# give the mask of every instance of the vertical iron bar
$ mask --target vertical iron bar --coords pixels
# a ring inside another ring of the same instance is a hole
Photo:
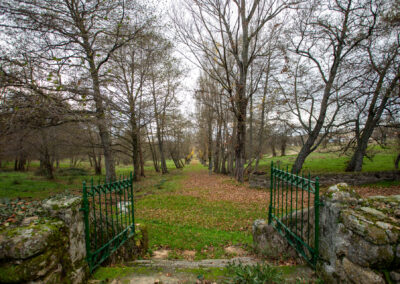
[[[308,177],[308,202],[307,209],[308,207],[307,218],[307,244],[310,245],[310,213],[310,200],[311,182],[311,177],[309,172]]]
[[[268,224],[271,224],[272,218],[272,213],[273,195],[273,186],[274,182],[273,167],[273,161],[271,161],[270,178],[270,200],[269,209],[268,220]]]
[[[112,193],[113,195],[112,190],[112,189],[113,188],[109,187],[110,199],[110,211],[111,219],[112,235],[114,239],[115,234],[114,227],[114,223],[113,218],[114,220],[113,212],[113,208]]]
[[[122,199],[121,184],[118,185],[119,189],[118,192],[120,203],[120,211],[121,211],[119,215],[120,216],[121,232],[125,229],[124,228],[123,216],[122,212],[123,214],[122,205]]]
[[[290,178],[290,223],[292,227],[293,225],[292,219],[293,215],[293,181],[294,183],[293,174],[293,169],[292,167]]]
[[[99,189],[98,194],[99,192],[99,205],[100,221],[100,229],[101,245],[98,247],[100,247],[104,244],[103,233],[103,222],[102,205],[101,207],[102,199],[101,195],[102,187],[101,185],[98,189]]]
[[[314,206],[315,212],[315,217],[314,215],[315,221],[315,235],[314,252],[314,256],[313,261],[315,267],[316,265],[318,260],[319,254],[319,204],[320,206],[319,199],[319,179],[320,178],[316,177],[315,186]]]
[[[127,206],[129,205],[127,203],[126,192],[128,188],[128,186],[125,182],[123,185],[124,199],[124,209],[125,228],[128,228],[128,218],[130,214],[127,214],[128,210]]]
[[[295,231],[297,235],[298,233],[298,172],[295,177],[295,181],[296,197],[296,214],[295,221],[296,219],[295,225],[296,223],[296,227]]]
[[[94,250],[96,250],[98,246],[97,233],[98,230],[97,225],[97,221],[96,206],[96,200],[95,196],[96,196],[95,186],[93,186],[91,187],[92,195],[92,199],[93,215],[94,220],[93,218],[94,227],[93,225],[94,231]]]
[[[131,193],[131,201],[130,199],[131,206],[132,222],[131,220],[132,233],[135,233],[135,228],[134,211],[134,206],[133,189],[133,176],[131,171],[130,173],[130,177],[129,182]]]
[[[281,181],[280,177],[279,164],[276,166],[278,166],[277,171],[277,183],[276,188],[277,194],[276,198],[277,196],[277,206],[276,204],[277,210],[277,218],[280,219],[280,179]]]
[[[86,256],[90,269],[93,265],[92,263],[91,254],[90,236],[89,223],[89,203],[87,193],[86,183],[84,180],[83,185],[83,207],[85,228],[85,232],[86,250]]]
[[[303,206],[304,198],[303,200],[304,196],[304,173],[302,173],[301,180],[301,240],[303,240],[303,224],[304,214],[303,210],[304,204]]]
[[[105,225],[106,233],[106,243],[107,243],[109,239],[112,239],[112,235],[111,238],[109,238],[109,224],[108,213],[108,209],[107,202],[108,204],[107,195],[107,186],[105,186],[104,191],[104,195],[105,209],[105,213],[106,217],[105,215],[106,221]]]
[[[116,228],[116,235],[118,235],[120,231],[120,228],[118,215],[119,211],[118,213],[118,194],[116,189],[114,188],[116,187],[112,187],[112,189],[115,199],[115,212]]]
[[[285,214],[286,222],[286,226],[288,226],[288,182],[289,178],[288,171],[288,164],[287,166],[285,176],[285,191],[286,199],[285,203],[286,207],[286,216]]]

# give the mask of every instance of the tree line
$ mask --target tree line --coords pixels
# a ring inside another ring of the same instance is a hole
[[[277,1],[261,0],[207,0],[203,1],[183,0],[174,10],[173,17],[179,40],[192,54],[192,61],[202,69],[195,93],[198,131],[197,142],[200,157],[213,171],[232,174],[241,182],[246,172],[256,171],[266,146],[270,145],[274,154],[278,144],[283,155],[288,143],[300,145],[300,150],[292,167],[293,172],[299,172],[308,156],[319,147],[326,147],[328,142],[340,144],[340,151],[352,154],[345,171],[360,171],[371,139],[380,133],[380,137],[395,136],[399,128],[400,70],[400,6],[398,2],[389,0],[370,1],[366,0],[334,0],[312,1],[281,0]]]
[[[132,163],[134,179],[138,180],[145,175],[145,161],[151,160],[156,171],[167,173],[166,159],[172,159],[177,168],[183,168],[187,156],[191,151],[191,123],[182,113],[177,95],[181,88],[181,81],[185,70],[180,60],[174,54],[175,48],[173,40],[167,34],[162,10],[158,9],[155,1],[92,1],[58,0],[53,1],[7,0],[0,3],[1,24],[0,91],[0,162],[13,160],[15,170],[25,170],[31,160],[40,160],[40,171],[50,178],[54,178],[54,170],[63,159],[69,159],[71,166],[75,166],[83,159],[89,162],[97,174],[101,174],[104,165],[107,180],[114,180],[116,176],[115,165],[119,163]]]

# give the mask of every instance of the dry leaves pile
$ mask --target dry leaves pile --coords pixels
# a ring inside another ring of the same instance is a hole
[[[246,205],[255,204],[264,205],[269,202],[269,195],[266,191],[253,189],[249,188],[248,183],[240,184],[236,183],[232,178],[220,175],[210,175],[206,172],[202,171],[203,172],[190,172],[188,177],[183,183],[182,191],[176,192],[176,194],[197,197],[210,201],[228,201]]]
[[[399,184],[394,186],[386,187],[376,187],[360,186],[355,188],[355,191],[363,197],[375,196],[378,195],[385,196],[396,195],[400,195],[400,188]]]

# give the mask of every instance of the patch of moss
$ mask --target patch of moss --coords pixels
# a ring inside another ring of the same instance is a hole
[[[204,279],[211,280],[218,280],[222,278],[230,276],[229,275],[228,270],[225,268],[212,267],[210,268],[184,268],[176,269],[176,272],[187,273],[193,274],[197,276],[201,276],[200,275],[204,277]]]
[[[92,276],[92,279],[98,280],[102,281],[110,279],[121,278],[127,276],[131,274],[150,275],[150,274],[160,272],[161,270],[156,268],[148,267],[141,267],[137,266],[131,267],[119,266],[115,266],[117,267],[101,267],[96,270]]]

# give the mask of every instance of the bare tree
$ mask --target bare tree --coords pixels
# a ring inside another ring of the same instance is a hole
[[[221,84],[226,91],[225,93],[229,98],[236,121],[235,126],[236,130],[235,153],[235,176],[237,180],[243,181],[245,158],[246,125],[247,107],[252,93],[248,91],[248,74],[249,68],[253,62],[264,50],[268,37],[262,36],[267,23],[276,17],[285,9],[297,3],[290,1],[263,1],[259,0],[253,1],[222,1],[218,0],[192,1],[187,0],[185,4],[186,9],[185,16],[175,11],[174,21],[179,38],[192,52],[201,68]],[[218,68],[222,68],[225,72],[219,72]]]
[[[115,179],[115,168],[113,154],[111,145],[110,126],[106,118],[107,109],[103,87],[102,77],[107,70],[107,63],[114,52],[133,39],[143,28],[147,20],[139,12],[140,7],[137,3],[121,1],[84,1],[66,0],[46,1],[11,0],[0,2],[0,12],[7,17],[7,21],[1,23],[2,27],[23,33],[25,38],[30,41],[31,53],[47,63],[49,70],[49,77],[56,76],[55,90],[67,90],[83,97],[93,99],[96,121],[100,136],[105,159],[106,175],[108,180]],[[90,79],[90,88],[84,88],[81,79]],[[73,72],[82,77],[77,79]]]
[[[380,3],[368,1],[355,1],[351,0],[341,1],[328,1],[316,1],[308,2],[295,16],[292,28],[294,34],[290,33],[288,38],[291,42],[290,50],[301,57],[291,66],[295,66],[294,71],[288,72],[293,79],[293,97],[287,96],[289,109],[298,119],[307,136],[293,166],[295,172],[300,171],[307,156],[318,147],[330,130],[342,105],[340,99],[350,94],[347,88],[355,77],[345,73],[344,66],[347,59],[355,54],[358,46],[370,37],[376,24]],[[301,88],[301,79],[304,74],[303,81],[304,88]],[[288,88],[282,88],[282,92],[287,92]]]

